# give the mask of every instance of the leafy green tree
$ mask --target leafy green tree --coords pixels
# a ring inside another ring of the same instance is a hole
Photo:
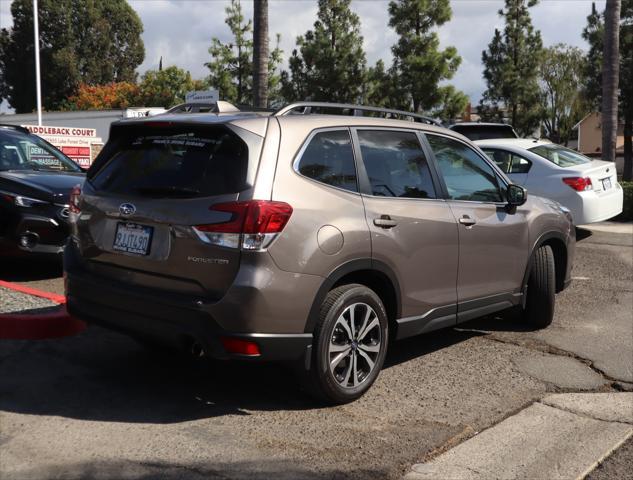
[[[451,85],[447,85],[439,88],[440,101],[439,102],[439,108],[432,112],[432,116],[439,118],[445,123],[452,123],[462,115],[468,106],[469,100],[468,96]]]
[[[344,102],[356,103],[362,99],[366,68],[366,59],[363,47],[363,38],[360,33],[360,18],[350,10],[351,0],[319,0],[317,18],[314,24],[314,29],[297,38],[297,49],[293,50],[289,63],[289,72],[282,73],[282,91],[285,98],[289,101],[309,99],[317,101]]]
[[[374,66],[368,68],[364,85],[363,102],[369,105],[380,107],[390,108],[394,104],[394,95],[396,88],[393,72],[386,69],[383,60],[379,59]]]
[[[521,135],[529,135],[538,127],[542,114],[539,99],[538,69],[542,43],[540,32],[534,29],[531,20],[529,9],[538,3],[538,0],[505,0],[505,9],[499,10],[499,15],[505,19],[505,27],[503,33],[496,29],[493,38],[486,51],[482,52],[482,61],[484,65],[484,76],[487,86],[481,101],[480,110],[485,119],[497,119],[504,109],[511,123]]]
[[[225,21],[234,37],[231,43],[224,43],[214,36],[209,50],[212,60],[204,65],[210,70],[209,83],[213,88],[218,89],[220,98],[238,104],[251,104],[253,100],[253,26],[251,21],[245,19],[240,0],[231,0],[231,4],[225,9],[226,15]],[[277,37],[277,47],[268,53],[268,87],[278,88],[280,80],[277,70],[283,53],[279,48],[279,37]],[[274,92],[269,101],[275,98]]]
[[[219,90],[219,94],[221,99],[240,104],[248,103],[252,97],[252,60],[253,54],[252,21],[245,21],[240,0],[231,0],[231,4],[225,9],[226,15],[225,22],[229,27],[233,36],[233,43],[222,43],[218,38],[214,37],[209,52],[212,57],[212,61],[205,64],[211,72],[210,83]]]
[[[140,18],[125,0],[39,0],[41,78],[44,108],[51,110],[61,107],[68,97],[75,93],[80,83],[91,85],[104,84],[112,82],[134,82],[136,78],[135,70],[144,60],[144,48],[141,36],[143,29]],[[11,6],[13,27],[0,31],[0,98],[7,99],[12,107],[19,113],[32,111],[35,107],[35,79],[32,0],[14,0]]]
[[[149,70],[143,76],[139,85],[140,95],[140,105],[150,107],[163,107],[168,108],[184,102],[186,93],[201,87],[192,80],[190,73],[175,66],[171,66],[160,70]]]
[[[585,78],[583,91],[586,99],[592,108],[599,110],[602,96],[602,70],[604,42],[604,26],[603,15],[597,11],[595,1],[592,5],[592,12],[587,18],[587,24],[582,33],[583,39],[589,43],[589,49],[584,64],[584,76]]]
[[[399,37],[398,41],[392,48],[394,59],[392,71],[396,78],[398,96],[397,107],[417,112],[421,110],[430,110],[442,102],[444,93],[439,86],[440,82],[453,77],[461,62],[461,58],[454,47],[448,47],[443,50],[439,50],[439,37],[433,29],[449,21],[452,15],[449,0],[394,0],[389,3],[390,27],[394,28]]]
[[[586,107],[582,91],[585,68],[585,57],[583,51],[578,48],[562,44],[558,44],[554,46],[543,50],[539,70],[542,100],[544,107],[543,123],[547,137],[558,143],[567,144],[570,138],[573,126],[584,116]]]
[[[619,114],[624,123],[624,159],[623,180],[628,181],[633,180],[633,84],[631,80],[633,76],[633,0],[623,0],[621,5],[620,38],[620,69]],[[583,32],[583,38],[589,43],[589,51],[586,58],[586,65],[584,81],[584,92],[591,107],[595,110],[600,110],[602,103],[602,81],[604,38],[604,12],[598,12],[592,3],[592,12],[587,19],[587,25]]]

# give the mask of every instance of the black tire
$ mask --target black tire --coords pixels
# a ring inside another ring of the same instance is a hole
[[[387,350],[388,340],[388,324],[387,315],[381,300],[375,292],[361,284],[351,284],[338,287],[329,292],[321,306],[319,321],[315,327],[311,363],[307,387],[314,396],[328,403],[339,404],[350,402],[357,399],[367,391],[376,379],[383,365]],[[353,309],[355,318],[353,323],[356,337],[351,339],[339,320],[343,319],[348,328],[352,328],[350,313]],[[345,351],[331,351],[331,345],[338,347],[349,345],[350,353],[344,357]],[[342,357],[333,372],[330,366],[332,354],[334,359]],[[374,361],[373,366],[366,360],[368,356]],[[366,348],[377,349],[377,352],[368,352]],[[354,357],[356,357],[356,368],[354,368]],[[379,320],[377,326],[373,319]],[[365,323],[365,317],[371,319]],[[368,327],[374,324],[370,331]]]
[[[545,245],[538,248],[534,254],[531,264],[530,274],[527,287],[527,293],[526,304],[524,312],[524,319],[537,328],[545,328],[551,324],[554,316],[555,306],[555,261],[553,252],[550,246]]]

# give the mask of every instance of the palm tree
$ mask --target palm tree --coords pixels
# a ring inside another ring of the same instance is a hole
[[[254,33],[253,38],[254,42],[253,59],[253,87],[254,105],[257,107],[268,107],[268,64],[269,50],[268,27],[268,0],[254,0]]]
[[[602,159],[609,161],[615,161],[615,156],[618,122],[618,109],[619,57],[619,36],[621,0],[607,0],[605,13],[604,56],[602,75],[602,86],[603,90],[602,101]]]

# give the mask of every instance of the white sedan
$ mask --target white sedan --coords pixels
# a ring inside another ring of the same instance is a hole
[[[528,192],[555,200],[570,210],[576,225],[581,225],[603,221],[611,218],[622,212],[623,204],[623,191],[617,180],[616,168],[614,163],[590,158],[568,148],[542,140],[524,139],[492,139],[475,142],[509,177],[512,181],[527,188]]]

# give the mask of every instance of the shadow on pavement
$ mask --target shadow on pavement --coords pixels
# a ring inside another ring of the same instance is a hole
[[[109,480],[162,480],[201,479],[212,480],[216,479],[283,480],[342,479],[355,478],[361,479],[372,478],[384,478],[385,473],[359,468],[352,473],[324,469],[318,472],[306,469],[288,461],[263,460],[254,462],[236,462],[232,463],[220,462],[204,464],[189,463],[182,465],[163,462],[103,461],[55,466],[27,470],[10,474],[13,480],[44,478]]]
[[[20,257],[16,258],[0,257],[0,279],[11,282],[21,282],[43,280],[47,280],[62,277],[63,271],[61,258],[39,257]]]
[[[302,390],[299,379],[289,367],[273,364],[195,361],[175,352],[154,352],[142,347],[128,337],[96,327],[91,327],[80,335],[63,339],[37,342],[19,341],[0,341],[0,410],[27,414],[60,416],[87,420],[166,424],[227,415],[250,415],[249,411],[288,410],[305,410],[325,407]],[[449,329],[398,342],[387,358],[385,369],[464,341],[482,334],[478,332],[466,332]]]
[[[593,235],[592,231],[581,227],[577,227],[575,228],[576,232],[576,240],[580,242],[592,236]]]

